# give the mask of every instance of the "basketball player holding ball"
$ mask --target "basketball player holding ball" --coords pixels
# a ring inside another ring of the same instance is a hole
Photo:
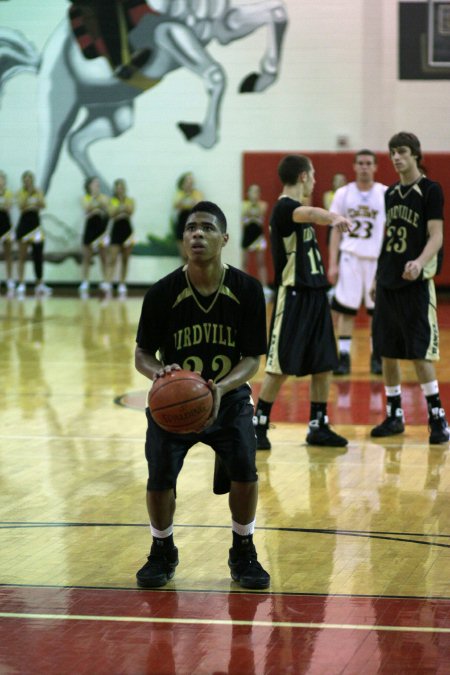
[[[258,492],[257,473],[255,463],[256,439],[252,420],[254,412],[248,380],[257,372],[261,355],[266,353],[266,324],[264,296],[260,282],[241,271],[222,262],[222,251],[228,240],[226,218],[221,209],[213,202],[201,201],[190,211],[184,229],[183,242],[187,257],[187,264],[158,281],[145,295],[138,329],[135,361],[137,370],[152,381],[176,369],[198,371],[207,382],[213,394],[212,414],[202,430],[196,433],[181,434],[165,431],[155,423],[148,408],[146,412],[148,424],[145,449],[149,472],[147,487],[147,506],[150,519],[152,543],[147,562],[136,574],[139,587],[152,588],[163,586],[173,577],[178,561],[178,551],[173,540],[173,526],[177,476],[190,447],[199,442],[209,445],[216,452],[215,493],[229,492],[233,539],[228,562],[233,580],[245,588],[263,589],[269,587],[270,577],[257,560],[253,537]]]

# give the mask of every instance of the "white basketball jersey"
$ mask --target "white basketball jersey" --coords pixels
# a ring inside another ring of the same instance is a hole
[[[330,207],[330,211],[337,213],[351,220],[353,224],[352,231],[343,233],[340,244],[340,250],[352,253],[361,257],[378,258],[384,237],[385,215],[385,205],[384,194],[388,186],[375,182],[369,191],[363,192],[358,189],[356,182],[352,182],[336,190]]]

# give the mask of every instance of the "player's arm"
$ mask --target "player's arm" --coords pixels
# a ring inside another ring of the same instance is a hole
[[[210,380],[208,381],[208,385],[213,393],[214,402],[211,417],[208,423],[208,427],[216,419],[220,406],[222,396],[232,390],[244,384],[258,371],[260,360],[260,356],[244,356],[232,370],[222,379],[217,384]]]
[[[342,234],[337,228],[332,228],[329,243],[328,279],[334,286],[337,282],[339,273],[339,253],[340,243],[342,238]]]
[[[157,358],[155,354],[144,349],[136,345],[135,352],[135,367],[140,373],[152,381],[159,372],[164,369],[163,363]]]
[[[442,246],[443,242],[443,221],[440,219],[432,219],[427,222],[428,238],[427,243],[419,256],[414,260],[408,261],[405,265],[402,277],[407,280],[413,281],[417,279],[426,265],[438,252]]]
[[[326,210],[320,207],[306,206],[299,206],[293,212],[292,217],[295,223],[313,223],[324,226],[329,225],[341,232],[351,231],[352,225],[351,221],[337,213]]]

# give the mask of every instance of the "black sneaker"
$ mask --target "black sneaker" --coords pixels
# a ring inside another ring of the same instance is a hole
[[[342,352],[339,355],[339,362],[337,368],[333,370],[333,374],[339,376],[346,375],[350,373],[351,365],[351,361],[350,354]]]
[[[258,561],[255,546],[252,544],[251,546],[243,547],[240,551],[230,547],[229,553],[228,566],[229,564],[232,579],[238,583],[244,588],[255,589],[264,589],[269,587],[270,583],[270,575],[266,572]]]
[[[450,440],[450,432],[445,415],[445,411],[441,408],[434,408],[429,418],[429,429],[430,433],[429,440],[429,444],[436,444],[445,443]]]
[[[382,364],[381,359],[377,357],[372,354],[371,356],[370,363],[370,370],[371,374],[378,375],[382,375]]]
[[[253,416],[253,422],[256,436],[257,440],[257,450],[271,450],[271,443],[267,436],[267,432],[269,424],[267,416],[259,415],[261,416]]]
[[[382,423],[372,429],[370,433],[371,437],[385,437],[399,434],[405,431],[403,411],[401,408],[397,408],[394,413],[394,415],[388,415]]]
[[[331,430],[328,423],[328,417],[325,415],[323,422],[319,422],[319,420],[311,420],[309,423],[309,430],[306,439],[308,445],[336,447],[344,447],[348,444],[348,440]]]
[[[163,586],[175,575],[175,569],[178,564],[178,550],[175,546],[173,549],[167,550],[163,547],[158,546],[153,543],[146,564],[136,573],[137,583],[140,588],[154,588]]]

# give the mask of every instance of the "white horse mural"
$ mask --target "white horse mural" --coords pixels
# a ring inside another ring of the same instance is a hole
[[[22,33],[0,26],[0,90],[8,79],[24,71],[38,72],[39,143],[37,167],[37,184],[47,192],[65,140],[70,155],[85,176],[102,175],[93,164],[88,153],[89,146],[98,140],[117,137],[132,127],[134,101],[136,97],[157,84],[167,74],[179,68],[185,68],[202,78],[207,96],[206,115],[201,123],[179,122],[178,126],[186,139],[204,148],[211,148],[217,143],[221,101],[225,90],[226,78],[223,67],[209,55],[206,46],[214,39],[225,45],[248,35],[262,27],[268,28],[267,48],[260,62],[260,70],[245,77],[240,86],[241,93],[262,92],[275,82],[279,73],[283,38],[288,21],[286,8],[282,0],[264,0],[238,5],[226,0],[156,0],[147,3],[154,13],[145,15],[128,35],[130,48],[134,50],[149,48],[152,56],[131,81],[123,81],[115,77],[105,57],[86,60],[74,36],[68,18],[64,19],[49,38],[41,55]],[[80,109],[86,111],[83,121],[74,127]]]

